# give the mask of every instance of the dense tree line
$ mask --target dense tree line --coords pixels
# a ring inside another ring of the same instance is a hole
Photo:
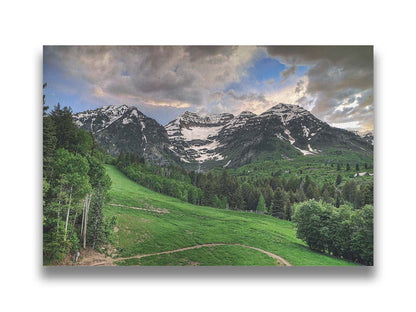
[[[136,182],[148,188],[160,193],[177,198],[195,204],[201,204],[202,194],[202,190],[188,183],[183,182],[172,179],[166,178],[162,176],[153,174],[143,173],[140,166],[136,165],[130,165],[125,168],[121,169],[123,173],[131,179]]]
[[[373,204],[373,183],[359,185],[353,179],[347,180],[341,188],[342,178],[339,174],[333,183],[324,183],[321,187],[308,176],[304,178],[292,176],[288,179],[281,177],[277,174],[271,177],[254,178],[230,176],[226,169],[219,173],[210,172],[206,173],[192,171],[188,172],[184,169],[173,166],[163,167],[146,164],[145,160],[132,153],[121,153],[115,162],[118,167],[128,176],[135,181],[151,189],[195,204],[211,206],[226,209],[253,211],[260,213],[266,213],[281,219],[290,220],[293,213],[293,205],[311,199],[320,200],[338,207],[342,204],[349,203],[358,209],[367,204]]]
[[[351,206],[342,205],[338,208],[326,203],[313,200],[309,200],[295,205],[293,220],[297,226],[297,237],[305,241],[311,249],[338,257],[350,260],[366,265],[373,265],[373,205],[366,205],[360,209],[352,209]]]
[[[91,134],[85,131],[77,128],[72,119],[72,113],[69,107],[62,107],[58,104],[49,114],[44,100],[43,133],[43,252],[44,264],[57,263],[77,251],[82,247],[99,248],[109,242],[114,220],[107,220],[103,214],[103,205],[107,199],[111,181],[105,170],[102,160],[104,156],[97,147]]]

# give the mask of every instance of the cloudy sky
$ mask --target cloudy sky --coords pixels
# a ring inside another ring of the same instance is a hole
[[[205,114],[227,112],[235,114],[248,110],[258,114],[279,103],[297,104],[309,110],[319,118],[334,126],[364,132],[373,130],[373,48],[368,46],[269,46],[265,47],[247,46],[164,46],[160,47],[152,46],[81,46],[44,46],[43,78],[48,85],[44,92],[49,107],[59,102],[64,106],[70,106],[74,113],[107,105],[135,105],[145,114],[164,125],[186,110]]]

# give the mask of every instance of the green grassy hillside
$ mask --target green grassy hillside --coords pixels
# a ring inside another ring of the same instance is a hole
[[[155,253],[210,243],[234,243],[259,248],[277,255],[283,258],[293,265],[314,266],[330,266],[355,265],[351,263],[311,251],[303,242],[296,238],[296,233],[291,222],[280,220],[269,216],[246,212],[224,210],[208,207],[197,206],[154,192],[139,185],[130,180],[125,176],[114,166],[106,166],[107,172],[112,179],[111,198],[105,209],[105,214],[110,217],[114,215],[117,219],[117,226],[114,239],[114,246],[117,251],[116,264],[121,265],[256,265],[263,266],[276,264],[276,260],[258,251],[239,246],[227,245],[205,247],[168,254],[151,256],[139,259],[132,259],[117,261],[117,257],[122,258]]]

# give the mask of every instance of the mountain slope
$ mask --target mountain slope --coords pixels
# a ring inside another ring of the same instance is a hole
[[[169,164],[176,158],[169,149],[170,143],[165,129],[153,119],[146,116],[135,107],[123,106],[106,106],[98,109],[75,114],[74,117],[75,122],[79,127],[92,132],[100,145],[109,154],[116,156],[121,152],[133,152],[142,157],[152,162],[160,164]]]

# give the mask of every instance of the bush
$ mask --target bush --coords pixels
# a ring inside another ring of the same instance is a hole
[[[359,210],[354,210],[349,206],[344,205],[336,208],[331,205],[320,202],[310,200],[295,205],[293,219],[297,226],[297,237],[305,241],[310,248],[317,251],[327,253],[363,264],[368,265],[373,265],[373,206],[367,205]]]

